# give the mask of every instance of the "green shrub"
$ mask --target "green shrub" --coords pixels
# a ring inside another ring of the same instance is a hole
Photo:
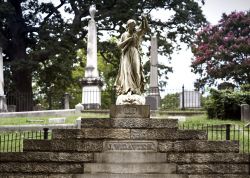
[[[219,91],[214,89],[211,89],[210,94],[211,94],[206,101],[205,106],[206,111],[207,109],[208,116],[209,118],[224,119],[229,119],[240,120],[240,105],[243,104],[250,104],[250,92],[248,91],[239,91],[223,90]]]
[[[161,101],[161,109],[166,110],[172,110],[179,109],[179,93],[174,93],[176,94],[167,94]]]

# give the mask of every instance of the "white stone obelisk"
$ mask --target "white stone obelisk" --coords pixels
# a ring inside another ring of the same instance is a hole
[[[160,104],[160,96],[158,82],[158,51],[157,38],[156,36],[152,36],[151,39],[151,48],[150,55],[151,53],[150,64],[150,82],[149,87],[150,87],[149,91],[149,95],[146,98],[146,104],[150,105],[151,110],[156,110],[159,108]]]
[[[82,81],[82,104],[85,110],[86,109],[96,109],[100,108],[101,104],[101,89],[102,85],[103,85],[101,80],[99,77],[99,75],[97,67],[97,34],[96,23],[94,19],[94,18],[96,11],[96,6],[92,5],[89,10],[91,18],[89,21],[88,26],[88,31],[87,52],[87,61],[85,71],[85,75]]]
[[[5,112],[7,111],[6,98],[4,94],[4,80],[3,65],[3,57],[2,52],[2,48],[0,45],[0,112]]]

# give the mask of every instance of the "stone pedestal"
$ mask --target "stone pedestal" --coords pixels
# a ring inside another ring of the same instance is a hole
[[[0,112],[7,112],[6,98],[5,95],[0,95]]]
[[[149,105],[112,105],[110,109],[110,118],[149,118],[150,116],[150,109]]]
[[[250,122],[250,106],[247,104],[241,104],[241,121]]]
[[[149,95],[146,98],[146,104],[149,105],[150,105],[150,109],[153,110],[158,110],[160,107],[160,98],[161,100],[160,95],[159,88],[157,87],[150,87],[149,91]]]

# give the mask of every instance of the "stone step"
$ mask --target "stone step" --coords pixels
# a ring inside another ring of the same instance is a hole
[[[59,140],[37,140],[27,139],[29,140],[24,140],[24,144],[23,148],[24,152],[29,151],[49,152],[53,152],[51,151],[58,152],[101,152],[103,149],[103,141],[101,140],[95,139],[97,140],[79,140],[75,139]]]
[[[178,121],[177,119],[173,119],[161,118],[160,119],[156,118],[113,118],[82,118],[81,123],[81,127],[84,128],[172,128],[170,129],[174,128],[177,129],[178,125]]]
[[[78,174],[77,176],[76,174],[74,178],[188,178],[187,175],[175,174]]]
[[[107,152],[105,153],[96,153],[94,154],[94,158],[95,162],[100,163],[164,163],[165,161],[165,164],[167,159],[165,153],[153,153],[141,152],[143,153],[137,152]]]
[[[84,164],[84,173],[92,173],[90,174],[97,173],[105,173],[124,174],[164,174],[176,173],[176,164],[166,164],[142,163],[113,163],[115,164],[109,163],[88,163]]]
[[[250,178],[250,175],[248,174],[202,174],[198,175],[188,175],[188,178]]]
[[[249,155],[245,154],[231,153],[168,153],[167,156],[167,162],[174,163],[182,163],[186,164],[191,163],[189,164],[200,163],[242,163],[248,163],[250,162]]]
[[[76,175],[81,175],[79,174],[45,174],[47,173],[41,174],[36,174],[30,173],[32,174],[18,173],[14,174],[10,173],[0,173],[0,177],[3,178],[75,178]]]
[[[183,140],[179,141],[173,141],[175,142],[169,141],[159,141],[158,145],[159,147],[159,151],[162,152],[231,152],[238,153],[239,151],[239,146],[238,141],[216,141],[198,140]]]
[[[51,173],[70,174],[74,173],[75,174],[83,173],[83,163],[49,163],[29,162],[24,163],[16,162],[12,162],[4,163],[6,162],[1,162],[0,165],[0,173],[27,173],[32,174],[30,173],[37,174],[49,174]]]
[[[178,164],[177,167],[177,173],[180,174],[249,174],[249,164],[236,164],[224,163],[218,164],[220,163],[211,164],[206,163],[202,164]]]
[[[185,130],[167,129],[163,128],[153,129],[131,129],[111,128],[82,128],[81,131],[81,137],[87,139],[129,139],[136,140],[134,139],[147,140],[182,140],[199,139],[203,140],[207,139],[207,135],[205,131],[195,130]]]
[[[203,140],[208,138],[207,137],[206,131],[196,130],[178,130],[174,128],[136,128],[138,129],[132,128],[134,129],[126,128],[82,128],[81,130],[77,129],[66,129],[68,130],[60,129],[56,129],[52,131],[52,138],[55,139],[110,139],[139,139],[150,140],[154,139],[165,140],[182,140],[199,139]]]
[[[0,153],[0,162],[69,162],[74,162],[78,163],[81,162],[81,163],[85,162],[89,162],[94,160],[94,155],[93,153],[75,152],[32,152],[12,152],[14,153],[8,152],[10,153]]]

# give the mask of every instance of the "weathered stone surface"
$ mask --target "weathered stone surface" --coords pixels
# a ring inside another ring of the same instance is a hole
[[[188,178],[250,178],[250,175],[246,174],[207,174],[203,175],[188,175]]]
[[[131,129],[131,139],[153,139],[176,140],[182,140],[199,139],[206,139],[207,135],[205,131],[181,131],[174,129],[159,128],[157,129]]]
[[[81,121],[81,127],[84,128],[109,128],[111,126],[110,119],[111,118],[82,118]]]
[[[82,138],[83,136],[80,129],[53,129],[52,134],[52,139],[65,139],[78,138]]]
[[[138,140],[122,140],[118,141],[104,141],[104,145],[103,147],[104,151],[109,152],[118,152],[116,151],[122,152],[126,151],[141,152],[157,152],[157,147],[158,145],[156,141]]]
[[[0,173],[0,177],[3,178],[75,178],[75,175],[77,174],[41,174],[43,175],[39,174],[20,174],[16,173],[18,174],[6,173]]]
[[[174,142],[166,141],[160,141],[159,144],[159,151],[164,152],[239,152],[239,148],[238,143],[237,141],[215,141],[197,140],[184,140],[180,141],[176,141]]]
[[[150,119],[146,118],[112,118],[111,121],[111,127],[118,128],[146,128],[150,127]]]
[[[150,174],[152,173],[148,174],[108,174],[103,173],[99,174],[89,174],[75,175],[77,176],[73,178],[188,178],[187,175],[175,174]]]
[[[207,135],[206,131],[196,130],[178,130],[177,133],[177,139],[180,140],[189,140],[191,139],[196,140],[194,139],[203,140],[207,140]]]
[[[150,140],[164,139],[168,139],[172,140],[176,139],[176,131],[173,129],[164,129],[160,128],[162,129],[131,129],[131,139],[139,139]]]
[[[83,153],[75,152],[71,153],[63,152],[18,152],[14,153],[0,153],[0,162],[88,162],[93,161],[94,155],[93,157],[93,153]]]
[[[24,151],[62,151],[62,152],[66,151],[73,152],[71,151],[88,152],[97,152],[102,151],[103,145],[103,141],[101,140],[76,140],[72,139],[70,140],[24,140]]]
[[[95,153],[94,156],[95,162],[102,163],[163,163],[165,162],[166,164],[167,157],[166,159],[167,155],[166,153],[161,153],[143,152],[108,152],[104,153]]]
[[[3,173],[46,173],[44,174],[53,173],[83,173],[83,164],[69,163],[59,163],[61,164],[55,163],[41,163],[31,162],[33,163],[28,162],[24,164],[22,164],[15,162],[12,162],[8,163],[0,163],[0,172]]]
[[[150,128],[177,128],[178,126],[178,120],[176,119],[160,119],[154,118],[156,119],[150,119]]]
[[[87,163],[85,164],[84,165],[84,173],[108,173],[119,174],[123,173],[127,174],[144,173],[144,174],[151,173],[175,173],[176,171],[176,165],[174,164],[167,164],[143,163],[140,164],[136,163],[117,163],[113,164],[109,163]]]
[[[222,163],[249,163],[249,156],[246,154],[225,153],[170,153],[168,154],[167,155],[167,162],[180,163]]]
[[[82,131],[84,133],[84,137],[86,138],[97,139],[101,139],[105,138],[112,139],[130,139],[130,129],[116,129],[112,128],[108,129],[104,128],[83,128]]]
[[[180,174],[248,174],[249,172],[249,165],[247,164],[179,164],[181,165],[177,165],[177,173]]]
[[[110,109],[110,118],[149,118],[150,116],[150,109],[149,105],[112,105]]]

